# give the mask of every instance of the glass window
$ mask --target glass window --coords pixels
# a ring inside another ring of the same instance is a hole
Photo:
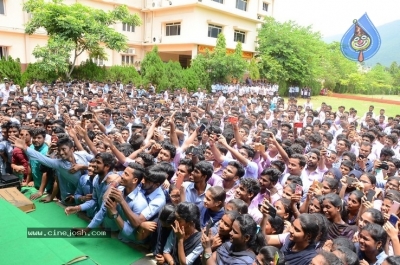
[[[247,1],[249,0],[236,0],[236,8],[241,10],[246,11],[247,9]]]
[[[234,41],[237,42],[245,43],[245,37],[246,33],[242,31],[235,30],[234,35]]]
[[[181,27],[181,23],[179,22],[175,23],[167,23],[166,26],[166,36],[173,36],[180,35]]]
[[[104,64],[104,60],[99,58],[92,58],[92,62],[97,64],[99,66],[103,66]]]
[[[121,64],[124,65],[133,65],[134,63],[134,55],[122,55],[121,58]]]
[[[0,59],[4,57],[7,58],[7,54],[8,56],[7,51],[7,47],[1,46],[0,47]]]
[[[4,1],[5,0],[0,0],[0,14],[5,14]]]
[[[264,2],[263,3],[263,8],[262,6],[263,11],[269,12],[268,11],[268,5],[269,7],[268,3]]]
[[[125,23],[123,23],[122,26],[122,30],[125,31],[131,32],[135,32],[135,27],[136,26]]]
[[[210,37],[217,38],[218,36],[222,31],[222,27],[220,26],[209,24],[208,27],[208,37]]]
[[[211,1],[217,2],[223,4],[223,0],[213,0]]]

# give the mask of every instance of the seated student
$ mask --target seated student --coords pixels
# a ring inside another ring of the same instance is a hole
[[[199,265],[201,264],[200,255],[202,251],[200,221],[200,213],[198,208],[194,203],[182,202],[176,207],[175,217],[176,219],[172,227],[173,231],[169,236],[163,252],[163,259],[160,257],[159,263],[176,264]]]
[[[111,188],[111,192],[104,204],[107,209],[108,216],[115,221],[120,231],[119,235],[119,239],[125,242],[135,242],[138,230],[130,224],[134,222],[134,215],[136,216],[140,215],[145,208],[148,207],[147,201],[144,195],[140,190],[139,184],[142,182],[145,174],[145,169],[140,165],[136,163],[130,163],[125,169],[121,177],[120,185],[117,189],[113,187]]]
[[[77,189],[74,195],[75,201],[77,205],[81,204],[92,199],[93,187],[93,180],[96,175],[94,172],[95,163],[95,159],[93,159],[89,162],[87,174],[81,176],[80,180],[79,181]],[[93,218],[95,214],[97,211],[97,206],[86,210],[86,214],[89,218]]]
[[[202,255],[203,263],[209,265],[214,264],[221,265],[225,264],[240,265],[252,265],[256,257],[255,253],[256,249],[263,246],[262,242],[257,242],[257,224],[250,215],[245,214],[238,217],[234,222],[230,234],[231,238],[230,242],[223,243],[214,253],[211,248],[212,235],[210,233],[207,237],[203,231],[202,242],[204,250]]]
[[[203,229],[209,222],[213,223],[213,227],[221,218],[225,211],[224,207],[224,203],[226,195],[224,188],[217,186],[207,189],[204,200],[204,206],[200,212],[200,224]]]
[[[192,173],[189,178],[190,182],[184,182],[182,185],[182,189],[185,191],[181,193],[181,201],[191,202],[196,204],[200,210],[203,208],[203,204],[206,191],[211,187],[207,182],[213,173],[213,168],[211,164],[205,161],[199,161],[194,167]]]
[[[260,221],[261,223],[262,215],[258,208],[258,204],[257,206],[252,205],[251,203],[254,198],[259,192],[260,191],[260,187],[258,181],[252,178],[241,178],[239,184],[239,185],[236,190],[236,194],[234,198],[243,200],[248,206],[248,212],[259,225]]]

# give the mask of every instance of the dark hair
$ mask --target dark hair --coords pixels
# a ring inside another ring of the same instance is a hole
[[[224,189],[220,186],[212,186],[214,187],[210,187],[207,191],[209,191],[211,194],[213,198],[213,200],[217,201],[221,201],[222,202],[221,207],[223,206],[226,198],[226,193]]]
[[[187,169],[190,174],[193,170],[193,163],[191,159],[182,159],[179,161],[179,165],[177,166],[182,165],[186,166]]]
[[[160,211],[158,218],[160,221],[165,222],[169,225],[173,224],[175,220],[175,215],[176,207],[172,204],[166,204]]]
[[[356,252],[356,248],[353,242],[349,239],[346,237],[340,236],[334,239],[333,238],[332,251],[337,248],[340,247],[344,247],[349,249],[354,252]]]
[[[194,169],[200,170],[201,174],[206,176],[206,182],[210,179],[214,171],[212,164],[206,161],[201,161],[196,164],[195,163]]]
[[[19,124],[15,122],[11,122],[11,124],[10,122],[7,128],[7,132],[10,128],[15,128],[19,131],[17,132],[20,132],[21,128]]]
[[[200,222],[200,211],[198,207],[193,203],[186,202],[182,202],[178,204],[176,208],[176,212],[179,216],[181,218],[187,222],[193,222],[195,226],[195,228],[199,231],[201,231]]]
[[[324,261],[323,263],[319,263],[319,265],[343,265],[342,261],[334,254],[331,252],[324,251],[320,251],[319,250],[318,255],[321,255],[323,257]]]
[[[337,178],[324,177],[323,180],[323,181],[327,182],[328,185],[331,190],[335,190],[338,191],[339,187],[339,180],[335,179]]]
[[[294,159],[298,159],[299,161],[299,166],[301,167],[305,167],[306,165],[306,159],[304,155],[298,154],[293,154],[290,158]]]
[[[399,265],[400,263],[400,256],[389,256],[384,260],[390,265]]]
[[[233,199],[229,201],[228,204],[230,204],[234,205],[235,210],[239,212],[241,214],[247,214],[248,212],[248,206],[243,200],[239,199]]]
[[[133,133],[129,139],[128,141],[129,143],[132,147],[135,150],[139,149],[143,143],[145,139],[140,133]]]
[[[253,199],[260,191],[260,187],[259,183],[256,179],[247,177],[243,178],[241,178],[239,183],[248,191],[246,192],[253,194],[253,197],[250,199]]]
[[[44,139],[46,136],[46,130],[43,128],[34,128],[32,131],[32,136],[35,137],[39,135],[43,136]]]
[[[319,233],[318,223],[315,216],[311,214],[303,213],[298,218],[300,222],[302,229],[305,235],[309,234],[310,236],[310,243],[313,243],[317,237]]]
[[[285,263],[284,254],[277,248],[273,246],[263,246],[259,251],[259,255],[260,253],[263,257],[263,261],[264,261],[263,265],[268,265],[272,262],[274,261],[275,255],[277,253],[279,257],[279,261],[278,262],[276,265],[284,265]]]
[[[67,138],[59,138],[58,142],[57,143],[58,148],[60,148],[62,146],[69,146],[67,147],[72,148],[74,145],[73,141],[71,139]]]
[[[144,167],[146,168],[153,165],[154,163],[153,156],[151,154],[144,152],[142,152],[137,155],[137,158],[141,158],[142,159],[144,163]]]
[[[255,150],[248,145],[242,145],[240,149],[245,149],[245,150],[247,153],[249,158],[253,159],[255,155]]]
[[[167,141],[162,144],[162,149],[163,149],[167,150],[170,154],[171,159],[173,159],[175,157],[176,153],[176,147],[172,144],[169,142]]]
[[[101,158],[102,161],[104,165],[109,167],[109,173],[113,169],[116,163],[116,160],[114,155],[110,153],[104,152],[100,153],[97,153],[95,156],[95,158]]]
[[[281,173],[282,174],[285,170],[285,164],[284,162],[279,160],[274,160],[276,161],[272,161],[271,164],[272,165],[276,166]]]
[[[345,167],[349,168],[350,172],[351,171],[354,169],[354,165],[351,161],[345,160],[344,159],[341,163],[341,165],[345,166]]]
[[[381,242],[381,251],[382,251],[387,239],[387,234],[385,230],[380,225],[373,223],[368,223],[361,229],[360,233],[365,230],[366,231],[370,234],[371,238],[376,242],[382,241]]]
[[[343,264],[352,265],[359,265],[359,259],[356,253],[354,252],[350,249],[346,247],[340,246],[338,246],[335,250],[335,251],[339,251],[342,255],[340,255],[342,256],[337,258],[341,259]]]
[[[278,181],[280,176],[281,176],[281,172],[278,170],[274,168],[266,168],[261,172],[260,176],[265,176],[265,175],[269,176],[269,180],[275,185]]]
[[[267,215],[268,222],[275,231],[275,233],[276,235],[281,234],[283,233],[284,227],[284,221],[281,217],[277,215],[274,217],[270,216],[272,215]]]
[[[366,172],[364,173],[360,176],[360,177],[364,175],[367,176],[367,177],[370,181],[372,185],[375,185],[376,183],[376,179],[375,175],[371,174],[373,173],[368,173]]]
[[[134,169],[133,175],[135,176],[133,177],[138,179],[138,184],[141,183],[142,179],[144,178],[145,172],[145,168],[141,165],[137,163],[132,162],[128,164],[127,167]],[[104,160],[103,161],[104,163]]]
[[[235,167],[237,170],[237,171],[236,175],[240,178],[241,178],[245,175],[245,171],[244,167],[237,161],[235,160],[228,162],[228,165]]]
[[[159,171],[158,168],[155,168],[156,165],[154,165],[146,169],[146,171],[147,171],[144,177],[145,180],[157,184],[161,185],[166,180],[168,175],[167,173],[163,171]]]
[[[374,208],[370,208],[363,212],[365,213],[362,214],[366,213],[370,213],[370,214],[374,220],[374,223],[379,225],[383,226],[385,221],[383,216],[382,212]]]
[[[248,235],[249,239],[247,243],[247,246],[251,248],[255,253],[257,253],[261,246],[265,245],[265,239],[263,235],[258,241],[257,233],[258,227],[257,229],[257,224],[254,220],[252,216],[248,214],[244,214],[239,216],[236,220],[239,224],[240,230],[242,234],[242,236]],[[263,239],[261,238],[264,238],[264,242],[259,242]]]
[[[330,225],[329,221],[328,220],[324,214],[320,213],[312,213],[312,214],[316,219],[319,229],[318,234],[319,232],[319,246],[323,246],[324,244],[328,239],[328,229]]]

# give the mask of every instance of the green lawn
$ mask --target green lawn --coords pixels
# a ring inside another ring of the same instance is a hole
[[[339,106],[344,105],[347,111],[351,107],[355,108],[358,112],[358,115],[361,116],[367,112],[370,105],[375,105],[375,112],[376,116],[378,114],[380,109],[385,109],[385,114],[390,117],[394,117],[396,114],[400,114],[400,109],[396,105],[374,102],[374,98],[384,99],[399,100],[400,104],[400,96],[376,95],[371,96],[363,95],[364,96],[371,97],[371,100],[369,101],[356,100],[339,98],[324,96],[313,96],[311,101],[313,104],[313,108],[316,108],[320,106],[322,102],[324,102],[332,106],[333,110],[337,110]],[[306,99],[298,99],[298,103],[302,105],[306,102]]]

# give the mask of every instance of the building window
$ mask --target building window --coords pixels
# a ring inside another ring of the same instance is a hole
[[[104,64],[104,60],[99,58],[92,58],[92,62],[99,66],[103,66]]]
[[[181,23],[179,22],[175,22],[177,23],[167,23],[166,26],[166,36],[172,36],[181,35]]]
[[[263,5],[262,10],[268,12],[268,8],[269,4],[265,2],[263,2]]]
[[[121,58],[121,64],[124,65],[133,65],[134,63],[134,55],[122,55]]]
[[[8,55],[7,48],[8,47],[0,46],[0,59],[4,57],[5,58],[7,58]]]
[[[5,14],[4,1],[5,0],[0,0],[0,14],[4,14],[3,15]]]
[[[123,23],[122,26],[122,30],[124,31],[131,32],[135,32],[135,27],[136,26],[125,23]]]
[[[245,43],[245,37],[246,33],[242,31],[235,30],[234,35],[234,41],[237,42]]]
[[[218,3],[223,4],[223,0],[211,0]]]
[[[222,29],[222,27],[220,26],[209,24],[208,27],[208,37],[217,38],[220,33],[221,33]]]
[[[236,8],[244,11],[247,11],[247,1],[249,0],[236,0]]]

